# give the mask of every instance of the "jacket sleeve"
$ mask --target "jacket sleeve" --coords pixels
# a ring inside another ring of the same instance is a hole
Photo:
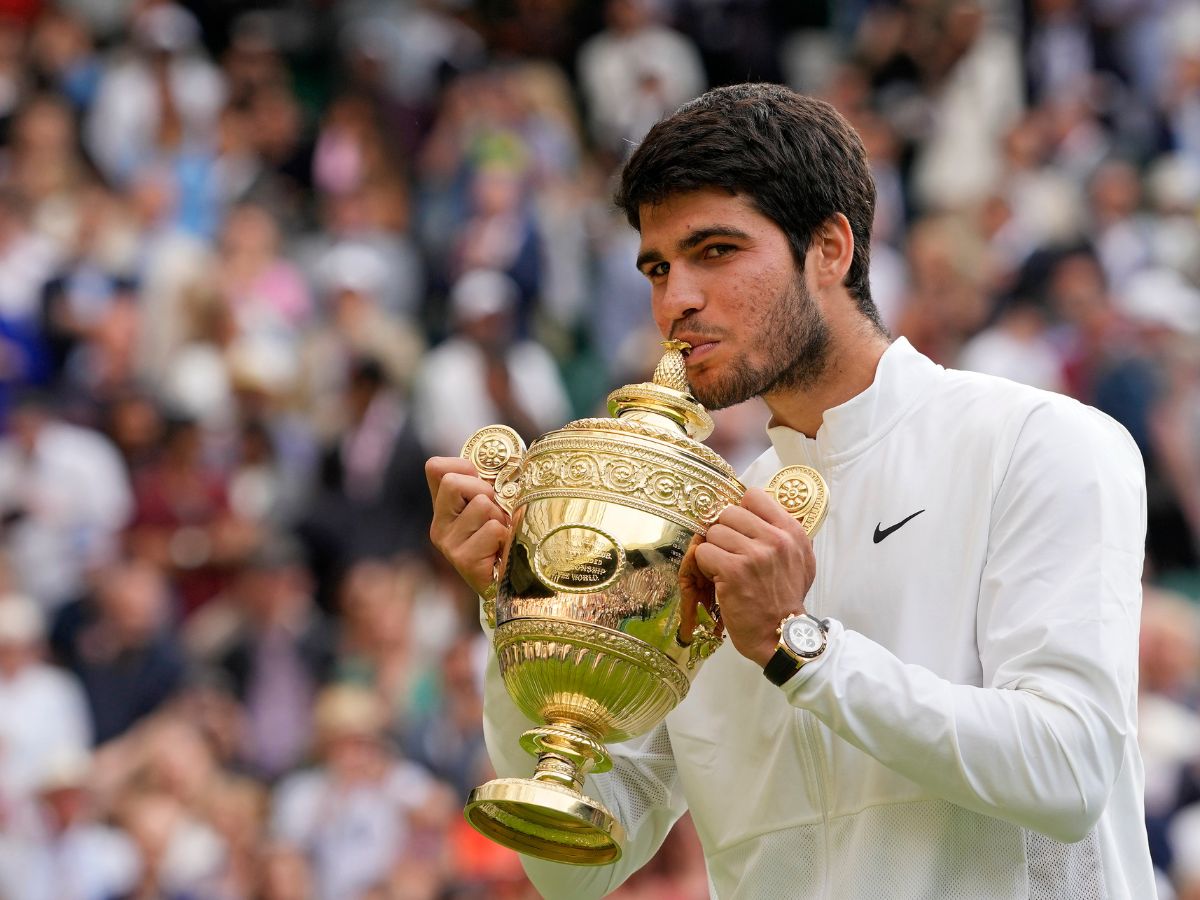
[[[579,866],[552,863],[522,855],[521,860],[531,881],[547,900],[585,900],[602,897],[615,889],[654,855],[671,829],[686,809],[665,724],[660,723],[653,731],[624,743],[606,745],[614,761],[611,771],[586,777],[583,793],[602,802],[624,828],[627,836],[621,860],[606,866]],[[493,648],[488,657],[484,697],[484,733],[489,755],[498,776],[530,778],[537,760],[519,746],[520,734],[538,724],[526,718],[509,697],[499,672]]]
[[[833,624],[829,653],[820,662],[803,670],[783,688],[794,705],[810,710],[835,733],[940,798],[1069,843],[1083,838],[1101,815],[1136,734],[1137,653],[1146,511],[1144,471],[1139,453],[1125,430],[1095,411],[1078,405],[1048,404],[1028,414],[1006,460],[998,464],[987,552],[977,597],[945,597],[944,604],[976,604],[976,636],[982,669],[981,686],[952,683],[923,667],[907,664],[867,636]]]

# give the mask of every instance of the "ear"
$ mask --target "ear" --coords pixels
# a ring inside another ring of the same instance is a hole
[[[850,224],[846,216],[839,212],[827,219],[814,233],[810,246],[806,268],[810,269],[817,289],[843,284],[851,264],[854,250],[854,238]]]

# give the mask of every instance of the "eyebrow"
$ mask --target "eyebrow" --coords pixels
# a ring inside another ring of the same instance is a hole
[[[695,230],[680,240],[676,246],[678,252],[683,253],[691,250],[713,237],[726,237],[744,240],[750,240],[750,235],[739,229],[732,226],[722,225],[715,225],[705,228]],[[636,266],[640,272],[645,264],[663,261],[662,253],[652,249],[639,254],[636,261]]]

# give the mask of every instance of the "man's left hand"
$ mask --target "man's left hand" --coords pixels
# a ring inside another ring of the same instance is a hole
[[[803,527],[762,489],[750,488],[739,505],[727,507],[708,530],[704,542],[695,547],[695,563],[701,574],[714,583],[725,630],[738,652],[762,667],[774,654],[779,639],[777,628],[786,615],[804,612],[804,599],[815,577],[815,558],[811,541]]]

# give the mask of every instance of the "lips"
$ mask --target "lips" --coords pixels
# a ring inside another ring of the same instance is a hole
[[[689,364],[699,361],[711,353],[717,347],[719,342],[715,341],[707,340],[701,338],[693,341],[689,341],[692,345],[690,349],[684,352],[685,357]]]

